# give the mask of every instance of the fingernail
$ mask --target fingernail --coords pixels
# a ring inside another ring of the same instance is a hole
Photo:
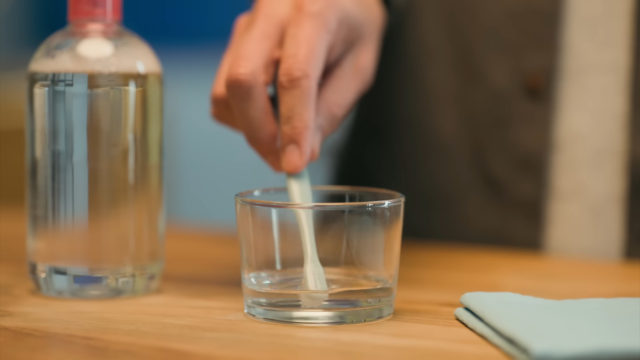
[[[295,173],[299,172],[302,161],[301,153],[299,147],[293,143],[286,146],[282,154],[281,163],[282,168],[285,172],[290,173]]]

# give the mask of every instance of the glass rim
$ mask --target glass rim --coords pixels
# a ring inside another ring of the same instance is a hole
[[[380,194],[388,194],[388,198],[378,200],[346,202],[325,202],[299,203],[287,201],[278,201],[264,200],[248,197],[251,196],[259,196],[270,193],[287,193],[287,188],[283,187],[273,187],[248,190],[238,193],[234,196],[235,200],[240,203],[257,206],[275,208],[313,209],[320,208],[335,208],[358,207],[387,207],[404,203],[405,197],[402,193],[392,190],[382,188],[359,186],[333,185],[319,185],[317,186],[312,186],[312,191],[329,191],[344,192],[348,191],[363,192],[368,192]]]

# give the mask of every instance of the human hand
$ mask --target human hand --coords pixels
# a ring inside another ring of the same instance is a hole
[[[236,19],[230,42],[219,67],[211,94],[212,114],[220,122],[243,133],[249,143],[274,170],[297,174],[319,155],[322,141],[336,129],[358,99],[370,86],[373,81],[386,20],[386,13],[380,0],[256,0],[251,9]],[[277,121],[267,93],[267,88],[277,74],[279,120]]]

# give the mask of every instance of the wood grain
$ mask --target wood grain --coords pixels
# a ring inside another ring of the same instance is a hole
[[[135,358],[202,359],[210,358],[239,359],[303,358],[308,359],[426,359],[485,359],[505,357],[501,352],[456,321],[453,316],[459,297],[466,291],[510,291],[550,298],[640,296],[640,261],[598,262],[555,258],[529,251],[439,243],[408,241],[403,245],[396,313],[391,319],[367,324],[324,327],[310,327],[265,323],[248,318],[243,314],[239,269],[239,249],[232,233],[171,226],[167,238],[166,269],[162,290],[158,293],[137,298],[84,301],[46,298],[36,293],[27,276],[25,261],[23,216],[16,210],[0,210],[0,359],[103,359]]]

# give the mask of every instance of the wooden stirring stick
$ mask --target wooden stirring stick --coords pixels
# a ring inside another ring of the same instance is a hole
[[[312,210],[299,208],[294,210],[299,227],[304,259],[304,284],[306,289],[311,290],[327,290],[327,284],[324,271],[319,259],[316,245],[313,218]],[[298,174],[292,175],[287,175],[287,187],[290,199],[293,203],[308,204],[312,204],[312,195],[310,182],[307,170],[306,169]]]

